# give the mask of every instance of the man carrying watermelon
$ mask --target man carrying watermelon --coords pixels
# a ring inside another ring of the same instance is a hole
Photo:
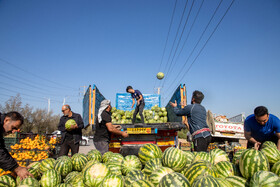
[[[122,136],[125,138],[129,136],[126,132],[119,130],[122,127],[119,125],[116,126],[112,124],[111,112],[110,112],[112,108],[110,101],[111,100],[103,100],[100,105],[96,122],[96,129],[94,137],[94,144],[97,150],[103,155],[104,153],[109,151],[109,145],[111,137],[111,133]]]
[[[71,111],[71,107],[68,105],[63,105],[62,108],[63,115],[60,119],[59,125],[58,126],[58,130],[60,130],[62,134],[61,141],[61,148],[59,154],[59,156],[68,155],[70,148],[72,157],[74,154],[79,152],[79,143],[82,138],[82,129],[84,128],[84,124],[81,115],[73,112]]]
[[[126,91],[126,92],[130,93],[133,101],[132,107],[130,108],[134,108],[135,103],[135,99],[137,103],[136,106],[133,116],[132,123],[133,124],[135,123],[137,114],[139,113],[139,114],[141,118],[141,121],[144,125],[144,119],[143,112],[145,105],[144,99],[142,94],[139,90],[135,90],[131,87],[133,86],[127,86]]]
[[[33,177],[34,176],[30,173],[28,171],[25,167],[20,167],[16,161],[9,153],[5,146],[5,141],[3,137],[4,136],[9,134],[14,133],[19,130],[20,126],[23,124],[24,120],[23,116],[19,113],[14,111],[3,115],[0,113],[0,164],[0,168],[6,171],[13,171],[22,179],[29,177]]]
[[[280,120],[275,115],[271,114],[268,113],[268,109],[267,108],[263,106],[258,106],[260,107],[256,107],[253,114],[247,117],[244,123],[244,131],[245,137],[248,141],[248,145],[247,143],[248,148],[252,148],[253,147],[258,150],[262,143],[266,141],[270,141],[274,142],[277,146],[277,149],[280,150]]]
[[[194,91],[192,96],[191,105],[186,105],[183,109],[179,109],[177,106],[177,102],[175,99],[175,103],[170,102],[170,104],[174,109],[175,114],[178,116],[187,116],[187,121],[185,124],[191,133],[194,146],[194,151],[198,152],[202,151],[206,152],[208,147],[209,143],[211,143],[211,139],[212,139],[209,127],[208,126],[206,121],[207,115],[206,110],[201,104],[201,103],[204,98],[204,96],[202,92],[195,90],[197,91]]]

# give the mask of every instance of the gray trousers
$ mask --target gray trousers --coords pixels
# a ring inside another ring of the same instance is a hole
[[[135,111],[133,115],[132,124],[134,124],[136,120],[137,113],[139,112],[139,114],[141,118],[141,121],[144,125],[144,119],[143,112],[145,105],[145,104],[143,101],[141,104],[136,106]]]
[[[109,151],[109,142],[107,141],[97,141],[99,142],[94,142],[95,147],[102,155],[107,152]]]

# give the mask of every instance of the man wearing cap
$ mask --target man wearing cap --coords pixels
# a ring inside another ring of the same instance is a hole
[[[128,134],[126,132],[119,130],[120,126],[121,125],[114,126],[112,123],[111,112],[110,112],[112,108],[110,101],[111,100],[103,100],[101,103],[98,113],[98,116],[96,122],[96,129],[94,137],[94,144],[97,150],[102,154],[109,151],[109,145],[111,137],[111,133],[123,136],[124,138],[128,137]]]

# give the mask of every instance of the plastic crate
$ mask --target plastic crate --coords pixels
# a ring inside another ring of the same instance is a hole
[[[14,133],[13,135],[11,135],[4,137],[5,142],[5,146],[10,152],[11,148],[10,146],[14,145],[19,142],[18,136],[18,132]]]

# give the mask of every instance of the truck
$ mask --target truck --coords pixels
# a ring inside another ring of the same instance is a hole
[[[129,138],[123,138],[119,136],[112,134],[111,137],[111,141],[109,145],[109,151],[116,153],[120,153],[125,156],[133,154],[137,155],[140,147],[144,144],[151,143],[158,145],[162,151],[163,151],[169,147],[175,147],[178,145],[178,141],[177,132],[186,127],[183,123],[185,117],[179,117],[175,115],[171,106],[167,103],[166,108],[168,121],[164,123],[144,123],[146,124],[139,123],[131,124],[133,123],[119,124],[116,123],[112,125],[121,125],[122,129],[129,134]],[[99,91],[96,85],[93,84],[88,87],[83,99],[83,118],[85,126],[89,129],[95,131],[96,119],[101,101],[107,98]],[[116,93],[116,109],[121,110],[131,110],[131,106],[132,102],[131,95],[127,93]],[[186,87],[184,84],[180,84],[177,88],[174,93],[170,99],[171,103],[177,101],[179,107],[183,107],[182,103],[186,103],[187,98],[186,93]],[[150,109],[157,104],[161,108],[161,94],[143,94],[145,101],[145,109]]]

